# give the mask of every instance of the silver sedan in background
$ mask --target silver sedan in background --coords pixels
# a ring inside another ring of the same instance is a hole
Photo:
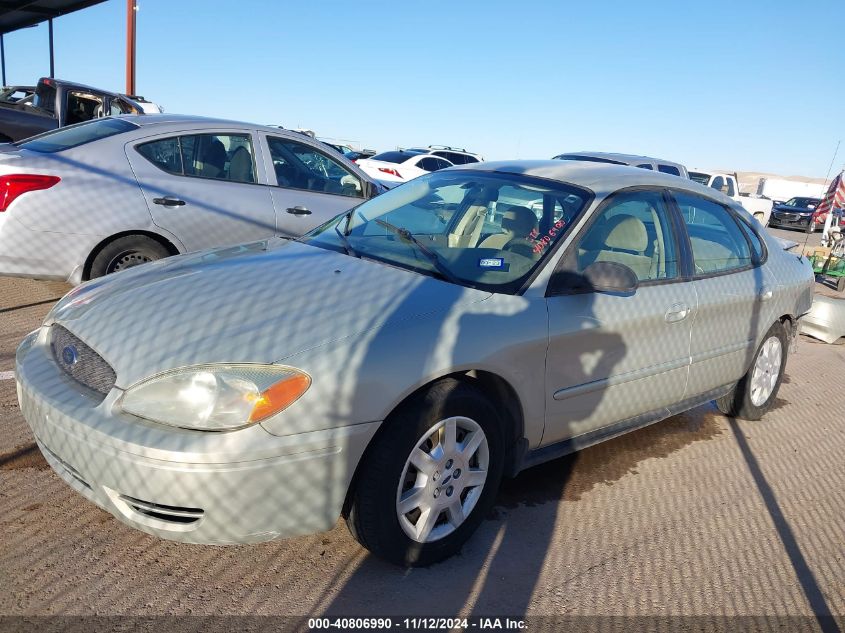
[[[275,236],[299,236],[341,212],[385,190],[350,161],[307,136],[278,128],[180,115],[147,115],[106,118],[56,130],[13,144],[0,145],[0,274],[79,282],[167,256],[217,246],[234,244]]]
[[[299,241],[275,239],[162,260],[82,285],[63,298],[17,351],[16,370],[21,408],[47,461],[70,486],[129,525],[164,538],[195,543],[242,543],[328,530],[342,514],[356,538],[372,552],[398,564],[427,565],[457,552],[492,506],[501,480],[525,468],[649,424],[714,399],[724,413],[757,420],[772,406],[782,380],[790,342],[812,302],[813,271],[728,197],[691,181],[635,168],[569,161],[479,163],[433,173],[396,188],[321,225]]]

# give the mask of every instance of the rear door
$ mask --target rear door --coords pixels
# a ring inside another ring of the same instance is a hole
[[[694,285],[698,299],[698,310],[693,323],[690,351],[691,365],[686,397],[693,397],[736,381],[745,373],[752,359],[756,343],[772,323],[770,301],[774,286],[761,264],[762,248],[750,241],[747,225],[744,231],[733,212],[713,200],[687,192],[677,191],[672,194],[684,220],[688,237],[688,246],[694,269]]]
[[[267,163],[271,181],[270,191],[275,209],[275,221],[279,234],[297,237],[337,215],[363,202],[369,191],[369,186],[363,178],[345,165],[337,158],[309,143],[282,135],[262,134],[267,150]]]
[[[614,194],[594,215],[589,226],[578,235],[559,264],[556,273],[565,273],[572,283],[548,292],[549,324],[546,396],[547,414],[543,445],[613,426],[640,415],[661,411],[682,399],[689,367],[689,340],[696,307],[695,291],[679,259],[678,224],[665,194],[659,190],[636,190]],[[639,279],[639,287],[633,295],[585,290],[582,274],[595,261],[612,261],[632,268]]]
[[[260,156],[260,151],[250,131],[220,129],[159,136],[126,144],[125,150],[146,200],[155,224],[176,236],[189,251],[221,245],[233,244],[271,237],[275,232],[275,215]]]

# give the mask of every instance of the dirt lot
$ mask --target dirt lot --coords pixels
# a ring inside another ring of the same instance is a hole
[[[126,527],[73,492],[46,466],[18,409],[13,379],[0,379],[0,613],[10,615],[294,614],[453,615],[463,614],[522,615],[731,616],[740,615],[807,616],[800,621],[819,630],[845,630],[845,389],[845,346],[829,346],[803,338],[788,363],[788,374],[775,409],[762,422],[729,421],[710,405],[526,472],[504,487],[495,510],[459,557],[427,569],[401,571],[365,554],[340,523],[329,533],[252,546],[222,547],[182,545],[156,539]],[[15,344],[39,324],[54,300],[68,289],[62,284],[0,279],[0,377],[12,369]]]

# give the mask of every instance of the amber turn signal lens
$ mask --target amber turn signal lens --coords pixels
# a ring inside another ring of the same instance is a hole
[[[274,384],[262,392],[256,400],[249,420],[251,423],[258,422],[285,409],[305,393],[311,384],[311,380],[309,376],[302,374],[295,374]]]

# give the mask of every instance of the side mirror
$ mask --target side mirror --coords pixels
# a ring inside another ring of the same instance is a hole
[[[637,290],[639,281],[635,272],[627,266],[614,262],[602,261],[590,264],[583,272],[583,277],[595,292],[627,294],[634,294]]]

